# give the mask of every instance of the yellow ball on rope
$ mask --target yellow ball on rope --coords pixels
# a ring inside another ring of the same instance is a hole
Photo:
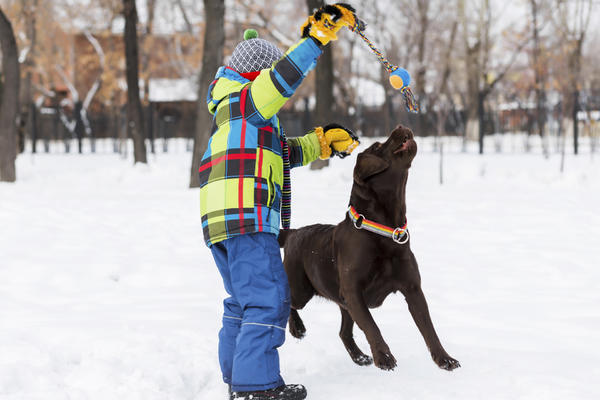
[[[391,86],[398,90],[402,89],[404,87],[409,85],[411,80],[408,71],[402,68],[397,68],[391,72],[389,79]]]
[[[403,79],[400,76],[396,75],[390,75],[389,80],[390,83],[393,88],[398,90],[402,88],[404,85]]]

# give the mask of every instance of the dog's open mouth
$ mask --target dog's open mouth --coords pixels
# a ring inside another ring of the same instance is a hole
[[[403,155],[404,152],[408,151],[411,153],[416,153],[416,143],[413,138],[404,137],[402,143],[400,147],[393,151],[393,154],[398,154]]]
[[[408,142],[410,142],[406,139],[405,139],[402,144],[398,149],[394,151],[394,154],[397,154],[406,150],[407,150],[408,146]]]

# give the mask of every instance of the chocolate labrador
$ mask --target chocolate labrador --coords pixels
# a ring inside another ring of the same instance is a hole
[[[379,307],[390,293],[400,291],[405,297],[411,314],[424,339],[434,361],[439,367],[449,371],[461,366],[459,362],[448,355],[436,334],[421,287],[421,280],[416,259],[410,248],[410,239],[406,224],[406,210],[405,193],[409,167],[417,152],[417,145],[410,129],[398,125],[384,144],[377,142],[358,155],[354,171],[349,210],[344,221],[336,225],[319,224],[280,232],[279,243],[284,249],[284,263],[290,284],[292,308],[289,321],[289,331],[295,338],[303,338],[306,330],[297,310],[302,309],[315,294],[331,300],[339,305],[342,315],[340,338],[353,361],[360,365],[368,365],[374,362],[377,367],[386,370],[392,370],[397,364],[368,308]],[[365,334],[371,348],[372,358],[364,354],[357,345],[353,337],[353,326],[355,321]]]

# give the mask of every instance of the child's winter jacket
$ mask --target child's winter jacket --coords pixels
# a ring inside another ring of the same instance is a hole
[[[207,100],[209,110],[214,116],[213,132],[199,169],[201,214],[204,237],[208,246],[240,234],[258,232],[279,233],[280,216],[284,169],[283,155],[287,148],[291,167],[305,165],[317,159],[320,153],[319,141],[315,134],[311,132],[302,137],[286,139],[276,114],[298,87],[309,71],[313,69],[322,51],[312,38],[304,38],[286,52],[284,57],[274,64],[271,69],[262,70],[252,83],[230,67],[220,67],[209,89]]]

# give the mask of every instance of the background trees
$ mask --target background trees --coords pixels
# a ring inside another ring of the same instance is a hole
[[[209,85],[213,80],[218,68],[223,64],[223,48],[225,41],[224,21],[225,11],[225,7],[224,0],[204,0],[206,22],[204,36],[204,49],[202,61],[202,66],[198,80],[198,92],[197,121],[195,129],[194,142],[190,180],[190,187],[199,187],[198,170],[202,155],[206,149],[210,137],[212,125],[212,117],[207,110],[206,99],[206,95]],[[190,22],[185,22],[188,27]]]
[[[532,143],[541,138],[545,156],[566,147],[580,153],[580,136],[595,138],[591,142],[597,149],[597,127],[595,110],[600,110],[600,63],[594,60],[600,46],[597,27],[590,22],[600,16],[600,9],[593,0],[510,0],[510,5],[496,0],[354,0],[359,16],[368,23],[367,34],[392,62],[411,71],[413,89],[419,99],[422,113],[410,116],[403,108],[401,96],[387,84],[387,73],[356,34],[348,31],[339,32],[339,40],[327,47],[316,67],[279,115],[289,136],[299,135],[313,126],[334,120],[347,125],[363,135],[384,135],[400,122],[408,125],[421,135],[457,135],[464,138],[464,150],[477,143],[479,152],[484,152],[485,136],[500,132],[525,132]],[[211,120],[204,103],[207,88],[219,65],[224,64],[246,28],[257,28],[261,37],[276,43],[283,51],[298,40],[303,20],[324,1],[229,0],[197,2],[189,0],[85,0],[86,7],[76,7],[78,0],[0,0],[0,4],[13,25],[20,68],[20,87],[16,146],[22,151],[27,138],[34,153],[40,139],[46,152],[51,141],[62,140],[66,152],[77,139],[79,152],[95,151],[94,137],[115,137],[115,150],[126,154],[128,137],[133,138],[135,160],[144,160],[147,146],[154,153],[156,138],[161,139],[166,150],[169,137],[195,138],[187,147],[194,152],[189,185],[195,186],[198,163],[209,139]],[[136,4],[139,20],[131,16]],[[435,140],[436,151],[443,141]],[[499,140],[493,149],[501,151]]]
[[[126,70],[127,82],[127,127],[129,136],[133,138],[134,148],[134,162],[146,163],[145,131],[139,92],[139,62],[138,49],[137,26],[137,10],[135,0],[123,0],[123,12],[125,19],[125,55],[127,66]]]
[[[577,113],[581,109],[580,92],[584,85],[582,78],[583,47],[591,20],[593,0],[555,0],[552,15],[555,29],[561,39],[560,46],[561,58],[566,60],[566,79],[561,79],[563,96],[565,100],[566,114],[571,116],[573,129],[573,146],[575,154],[578,154],[579,125],[577,121]]]
[[[17,49],[15,38],[11,23],[0,7],[0,48],[2,52],[2,76],[3,80],[2,91],[2,95],[0,99],[0,181],[13,182],[16,180],[15,162],[17,149],[16,144],[16,124],[18,109],[19,87],[19,67]]]

